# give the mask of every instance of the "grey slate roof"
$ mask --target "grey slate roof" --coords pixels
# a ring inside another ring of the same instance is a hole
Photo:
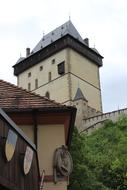
[[[76,94],[74,98],[74,100],[77,100],[82,99],[88,102],[88,101],[84,96],[80,88],[78,88]]]
[[[43,37],[35,47],[32,51],[32,53],[34,53],[47,46],[55,41],[59,39],[63,36],[67,35],[68,34],[72,36],[77,39],[84,44],[87,45],[82,38],[74,26],[70,20],[69,21],[60,26],[46,35],[44,36]]]
[[[83,39],[70,20],[68,21],[51,32],[45,35],[34,48],[30,53],[28,56],[19,58],[14,66],[14,75],[16,75],[22,72],[35,64],[35,62],[42,60],[45,56],[45,55],[49,56],[54,52],[58,51],[58,47],[56,46],[55,45],[55,49],[51,54],[51,51],[47,52],[49,51],[46,52],[46,46],[48,49],[48,46],[53,47],[53,42],[59,43],[59,41],[60,39],[64,41],[63,44],[64,44],[65,41],[64,40],[68,35],[74,38],[70,40],[72,40],[76,43],[77,39],[80,43],[77,44],[80,44],[80,48],[78,46],[74,45],[74,42],[71,43],[72,46],[76,48],[76,50],[78,50],[80,49],[80,53],[82,54],[93,61],[100,66],[102,66],[102,60],[103,58],[98,51],[94,48],[90,48],[89,46],[89,42],[87,42],[86,37],[83,41]],[[38,56],[37,53],[39,53],[39,50],[43,50],[40,52],[44,52],[42,54]],[[19,65],[21,61],[22,63],[22,69]],[[28,58],[32,56],[33,57],[34,55],[34,59],[30,59]],[[75,38],[76,40],[74,40]],[[63,45],[61,46],[63,47]],[[66,42],[67,44],[67,41]],[[53,48],[52,49],[53,51]]]
[[[96,48],[90,48],[98,54],[100,54]]]
[[[25,59],[25,57],[21,57],[17,60],[16,64],[20,62]]]

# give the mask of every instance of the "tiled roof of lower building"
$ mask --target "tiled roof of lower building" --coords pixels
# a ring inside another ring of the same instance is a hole
[[[0,80],[0,107],[6,109],[28,109],[41,108],[43,109],[52,108],[65,109],[70,107],[68,106],[66,106],[56,102],[48,99],[45,97],[43,97],[34,93],[32,93],[28,91],[18,87],[17,86],[2,80]]]

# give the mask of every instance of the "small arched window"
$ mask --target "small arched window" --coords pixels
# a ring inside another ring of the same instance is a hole
[[[28,83],[28,91],[31,91],[31,83]]]
[[[48,91],[47,91],[45,95],[48,99],[50,99],[50,95]]]

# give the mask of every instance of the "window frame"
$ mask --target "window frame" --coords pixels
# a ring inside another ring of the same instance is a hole
[[[59,75],[64,75],[65,73],[65,61],[63,61],[57,65],[57,70]]]

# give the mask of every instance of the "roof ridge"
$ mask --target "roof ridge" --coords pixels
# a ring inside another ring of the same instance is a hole
[[[49,35],[51,33],[57,29],[62,27],[64,25],[68,23],[70,21],[68,21],[63,24],[57,27],[49,32],[45,35],[44,36],[44,37]],[[71,23],[72,23],[72,22],[71,21]],[[43,37],[42,38],[43,40]]]

